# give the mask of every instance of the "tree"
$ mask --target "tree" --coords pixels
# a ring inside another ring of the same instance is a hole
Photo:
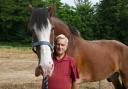
[[[25,42],[23,41],[27,42],[30,41],[28,42],[32,41],[29,39],[31,38],[29,34],[28,35],[28,31],[27,27],[29,15],[27,9],[28,3],[29,3],[28,1],[30,0],[0,0],[0,26],[1,24],[0,28],[1,27],[0,31],[1,29],[0,37],[0,41],[12,41]],[[41,2],[41,0],[32,0],[33,6],[39,6]]]
[[[23,37],[27,35],[21,34],[23,33],[27,30],[25,28],[26,26],[25,21],[26,23],[27,19],[28,16],[26,12],[27,12],[26,9],[26,3],[25,1],[27,0],[21,0],[23,1],[19,0],[0,0],[0,9],[1,7],[0,11],[1,9],[0,18],[0,23],[1,27],[0,40],[3,41],[9,41],[20,40],[27,39]]]
[[[120,10],[120,20],[118,24],[120,30],[119,33],[121,34],[118,35],[118,39],[122,41],[123,42],[128,44],[128,25],[127,27],[128,23],[128,0],[122,0],[122,2]]]
[[[78,23],[74,24],[78,27],[76,28],[79,28],[81,33],[82,33],[82,36],[86,39],[94,39],[94,33],[93,28],[94,30],[94,25],[96,24],[95,15],[94,8],[91,3],[92,2],[90,2],[87,0],[78,0],[74,1],[76,2],[76,13],[77,17],[76,22]]]
[[[123,18],[122,20],[122,16],[124,19],[123,12],[124,11],[128,12],[125,10],[128,10],[128,9],[124,8],[124,7],[128,5],[127,0],[102,0],[101,3],[98,8],[97,12],[99,19],[99,30],[96,31],[100,33],[96,33],[101,35],[100,36],[101,38],[112,39],[120,40],[120,41],[124,42],[123,40],[125,36],[127,39],[126,34],[124,37],[124,34],[123,29],[122,29],[120,24],[124,24],[128,23],[126,21],[122,22]],[[127,19],[127,16],[124,18]],[[128,30],[128,29],[124,29],[127,30]]]

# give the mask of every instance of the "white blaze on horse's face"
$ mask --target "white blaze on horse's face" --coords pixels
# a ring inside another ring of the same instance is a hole
[[[44,75],[51,75],[51,74],[53,70],[53,65],[52,54],[51,56],[52,52],[51,48],[47,45],[40,45],[40,50],[39,63],[39,67],[40,65],[43,71]],[[46,29],[43,25],[40,31],[39,29],[38,29],[35,23],[34,27],[35,33],[37,37],[38,41],[46,41],[50,43],[50,38],[52,26],[49,20],[47,18],[48,22],[48,26],[47,24]]]

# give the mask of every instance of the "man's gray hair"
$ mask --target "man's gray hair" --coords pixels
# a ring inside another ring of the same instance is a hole
[[[56,41],[59,39],[65,39],[65,41],[68,45],[68,38],[63,34],[61,34],[56,37]]]

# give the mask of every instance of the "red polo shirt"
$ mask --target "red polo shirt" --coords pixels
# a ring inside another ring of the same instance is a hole
[[[48,89],[71,89],[71,79],[74,81],[76,81],[77,78],[79,78],[78,71],[75,63],[73,58],[69,56],[66,54],[63,58],[62,60],[58,60],[54,57],[53,59],[54,63],[54,69],[53,73],[51,77],[49,77],[48,82]],[[42,83],[42,89],[43,89],[43,81]]]

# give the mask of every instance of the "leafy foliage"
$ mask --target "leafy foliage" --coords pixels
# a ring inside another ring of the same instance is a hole
[[[98,10],[97,12],[99,21],[99,25],[98,29],[99,28],[97,32],[97,34],[100,34],[100,38],[110,39],[114,39],[119,40],[123,42],[126,42],[127,44],[128,40],[128,27],[126,26],[127,22],[126,19],[124,22],[124,18],[127,19],[128,19],[128,14],[126,14],[128,11],[128,7],[126,11],[126,8],[128,6],[128,2],[125,0],[102,0],[100,5],[98,6]],[[125,16],[124,14],[125,12]],[[121,26],[122,25],[124,26]],[[123,28],[124,27],[126,28]]]
[[[128,42],[128,0],[101,0],[101,2],[99,4],[93,5],[87,0],[74,0],[76,5],[75,7],[64,4],[59,1],[61,0],[55,0],[56,2],[56,9],[55,16],[59,17],[61,19],[66,23],[75,26],[81,33],[82,37],[83,37],[86,39],[115,39],[123,42],[127,44]],[[28,31],[27,26],[29,18],[29,14],[27,10],[27,7],[30,0],[0,0],[0,41],[13,42],[13,41],[20,42],[24,42],[26,43],[31,41],[31,36]],[[49,6],[52,2],[52,0],[31,0],[32,3],[34,7],[45,7]]]

